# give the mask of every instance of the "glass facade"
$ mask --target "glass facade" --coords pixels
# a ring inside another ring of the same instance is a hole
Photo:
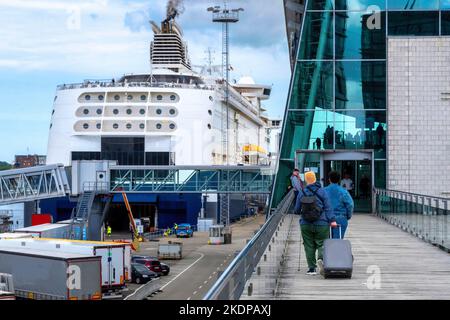
[[[318,167],[320,157],[314,151],[334,150],[339,151],[371,150],[374,156],[373,182],[376,187],[382,188],[386,187],[386,139],[388,127],[386,114],[387,108],[387,36],[431,36],[450,35],[450,0],[308,0],[306,7],[297,55],[297,60],[293,74],[287,107],[283,125],[282,142],[278,170],[272,200],[272,207],[276,206],[288,189],[291,172],[296,166],[302,171],[306,168]],[[306,150],[313,153],[304,153],[296,158],[297,150]]]

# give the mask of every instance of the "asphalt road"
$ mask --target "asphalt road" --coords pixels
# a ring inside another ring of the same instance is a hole
[[[236,252],[241,250],[246,245],[246,240],[251,238],[254,234],[254,231],[258,230],[265,220],[265,216],[259,216],[246,219],[232,225],[233,234],[232,245],[208,245],[208,234],[205,232],[196,232],[193,238],[183,239],[170,238],[160,239],[161,243],[169,240],[183,242],[183,260],[168,260],[162,261],[171,267],[171,273],[167,276],[161,277],[161,286],[162,292],[148,298],[154,300],[201,300],[217,279],[219,274],[227,267],[234,258]],[[145,255],[156,256],[157,252],[158,242],[148,242],[142,243],[139,255]],[[135,289],[145,290],[145,287],[140,286],[133,284],[129,284],[129,291],[124,294],[129,296]]]

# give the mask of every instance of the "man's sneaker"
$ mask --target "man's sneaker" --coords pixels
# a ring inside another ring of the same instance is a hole
[[[318,259],[317,264],[319,272],[319,274],[323,276],[324,274],[324,270],[323,261],[322,259]]]
[[[306,274],[309,275],[317,275],[317,273],[315,269],[316,268],[309,268]]]

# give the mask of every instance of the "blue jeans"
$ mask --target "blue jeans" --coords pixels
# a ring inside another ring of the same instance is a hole
[[[348,226],[348,221],[346,217],[342,216],[336,216],[336,223],[339,225],[341,225],[341,231],[342,239],[344,239],[345,233]],[[335,228],[332,228],[332,238],[335,239],[339,239],[339,227]]]

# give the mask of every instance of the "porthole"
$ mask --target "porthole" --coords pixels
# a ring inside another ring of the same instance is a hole
[[[141,101],[145,101],[147,99],[146,96],[147,95],[141,95],[141,98],[140,96]]]
[[[161,115],[162,114],[162,110],[161,109],[157,109],[156,112],[156,114]]]
[[[88,123],[84,123],[83,126],[83,127],[86,131],[89,127],[89,124]]]
[[[86,101],[90,101],[91,100],[91,96],[90,95],[86,95],[85,98]]]
[[[119,95],[115,95],[114,98],[114,100],[118,101],[119,99],[120,101],[120,96]]]
[[[56,110],[52,110],[52,117],[54,115],[55,111]]]
[[[209,100],[212,101],[215,99],[211,96],[209,96]]]
[[[52,127],[52,122],[50,125],[50,130]]]
[[[113,126],[114,129],[118,129],[119,127],[120,126],[116,123],[114,123]]]
[[[145,124],[141,123],[139,126],[141,130],[142,128],[142,130],[145,129]]]
[[[100,115],[102,114],[102,109],[97,109],[96,112],[99,116]]]
[[[175,101],[176,100],[176,96],[175,95],[171,95],[170,98],[171,101]]]
[[[99,95],[98,98],[99,101],[103,101],[104,100],[104,96],[103,95]]]
[[[140,109],[140,111],[139,111],[141,115],[145,115],[146,110],[144,109]]]
[[[126,127],[129,131],[132,127],[132,124],[128,123],[127,125],[126,123]]]
[[[208,129],[211,129],[211,127],[212,129],[211,124],[209,124],[207,125]]]
[[[83,112],[86,116],[87,115],[89,114],[89,110],[88,109],[84,109]]]
[[[130,115],[132,114],[132,110],[131,109],[127,109],[126,112],[129,116]]]
[[[173,130],[174,130],[176,126],[174,125],[176,124],[171,123],[169,126],[170,129]]]
[[[157,125],[156,123],[156,127],[159,131],[162,127],[162,126],[159,122]]]
[[[169,112],[172,116],[173,115],[176,113],[176,110],[174,109],[170,109]]]
[[[58,97],[56,95],[54,98],[54,103],[56,101]]]
[[[119,111],[118,109],[114,109],[113,112],[114,115],[116,115],[120,112]]]
[[[98,123],[96,124],[96,128],[100,130],[101,129],[101,125],[102,124]]]
[[[211,115],[212,115],[212,110],[208,110],[208,114]]]
[[[157,98],[158,101],[161,101],[163,99],[162,95],[158,95]]]
[[[127,98],[129,101],[133,100],[133,96],[132,95],[128,95]]]

